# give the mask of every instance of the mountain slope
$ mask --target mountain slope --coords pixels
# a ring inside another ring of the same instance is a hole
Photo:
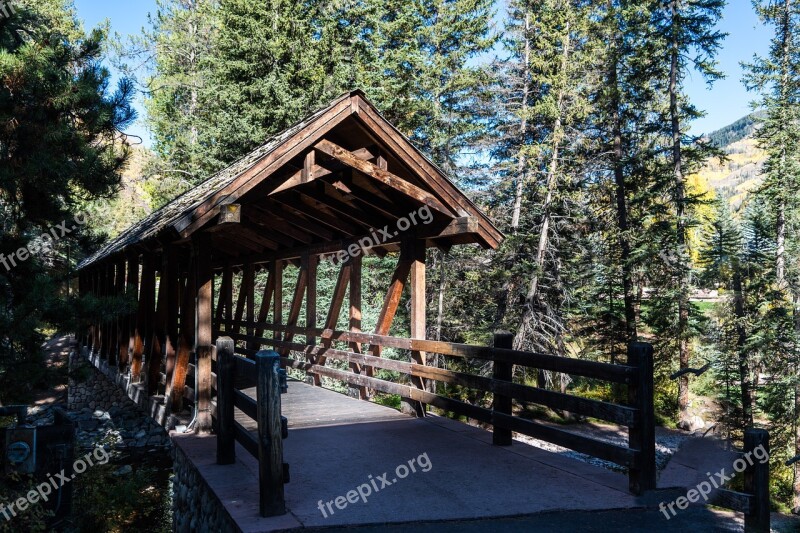
[[[711,160],[699,173],[700,178],[716,191],[717,196],[729,201],[731,208],[735,211],[740,208],[748,193],[756,188],[762,182],[759,174],[765,158],[764,152],[757,147],[754,136],[759,118],[758,114],[751,114],[727,126],[708,135],[707,139],[720,148],[726,155],[726,161]]]

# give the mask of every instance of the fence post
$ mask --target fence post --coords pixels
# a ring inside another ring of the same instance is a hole
[[[766,430],[750,428],[744,432],[744,452],[753,462],[747,461],[748,465],[744,472],[744,492],[753,495],[751,513],[745,514],[745,532],[770,532],[769,474],[769,460],[762,463],[753,457],[752,452],[761,446],[764,450],[764,457],[769,457],[769,435]]]
[[[235,377],[234,354],[234,341],[229,337],[219,337],[216,344],[217,348],[217,464],[226,465],[235,463],[235,439],[234,416],[234,385]]]
[[[263,517],[276,516],[285,514],[283,453],[281,419],[280,355],[272,350],[261,350],[256,355],[257,381],[257,408],[259,467],[260,512]]]
[[[628,384],[628,400],[630,405],[637,409],[636,419],[633,426],[629,428],[629,448],[639,451],[637,463],[629,468],[629,487],[632,493],[640,495],[643,491],[656,489],[655,440],[655,423],[653,398],[654,390],[653,367],[653,346],[647,343],[634,342],[628,345],[627,364],[639,368],[634,381]]]
[[[493,363],[493,379],[512,382],[513,374],[513,364],[494,360]],[[493,396],[492,411],[498,413],[512,415],[512,398],[495,393]],[[493,424],[493,444],[500,446],[507,446],[512,444],[512,430],[505,428]],[[494,335],[494,348],[512,349],[513,345],[513,334],[505,332],[499,332]]]

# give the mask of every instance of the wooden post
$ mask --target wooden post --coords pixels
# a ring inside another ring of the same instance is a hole
[[[273,311],[273,324],[276,326],[282,326],[283,290],[283,269],[284,265],[283,261],[277,260],[273,264],[274,282]],[[280,340],[282,337],[280,331],[276,328],[273,334],[274,340]]]
[[[131,378],[132,382],[140,382],[141,372],[143,364],[144,343],[147,337],[147,327],[153,313],[155,285],[155,273],[152,258],[149,254],[145,253],[142,258],[142,271],[139,295],[139,303],[136,315],[134,316],[131,334]]]
[[[655,421],[653,397],[654,391],[653,368],[653,348],[649,343],[629,343],[627,357],[627,365],[639,368],[634,381],[628,385],[628,399],[629,405],[637,409],[634,425],[629,428],[629,448],[637,450],[637,464],[629,468],[629,487],[632,493],[639,494],[656,488],[655,439]]]
[[[195,305],[196,305],[195,340],[194,348],[196,357],[197,388],[195,392],[195,399],[197,411],[197,426],[198,433],[210,433],[212,429],[211,404],[212,336],[212,302],[213,294],[212,290],[213,282],[212,257],[211,235],[207,233],[198,233],[193,238],[193,244],[195,248],[196,282]]]
[[[360,333],[362,326],[362,259],[360,255],[359,256],[350,258],[351,268],[350,273],[349,292],[349,329],[351,332]],[[349,345],[351,351],[358,354],[362,353],[361,344],[357,342],[351,342]],[[358,399],[367,400],[367,391],[365,386],[358,386]],[[361,374],[361,368],[359,364],[355,363],[351,363],[350,365],[353,372],[357,374]]]
[[[129,337],[127,330],[128,322],[128,313],[123,313],[117,317],[115,333],[115,363],[118,370],[127,364]],[[126,270],[127,262],[124,255],[121,255],[117,264],[116,287],[116,295],[127,303],[126,286]]]
[[[306,328],[317,328],[316,318],[317,310],[317,274],[319,258],[317,255],[304,255],[303,260],[305,263],[305,268],[307,273],[306,292]],[[310,333],[306,335],[306,345],[316,345],[316,337]]]
[[[513,378],[513,364],[495,360],[493,363],[493,379],[511,382]],[[513,407],[512,398],[495,393],[493,397],[492,411],[507,415],[513,415]],[[509,428],[500,427],[496,424],[493,424],[493,444],[500,446],[507,446],[512,444],[512,432]],[[513,334],[506,332],[497,332],[494,336],[494,348],[512,349],[514,336]]]
[[[763,448],[762,457],[769,457],[770,450],[769,435],[766,430],[750,428],[745,430],[744,437],[744,454],[750,453],[750,457],[753,461],[753,465],[748,465],[744,472],[744,492],[753,495],[751,513],[745,514],[745,532],[769,533],[770,529],[769,471],[769,460],[762,463],[753,456],[752,452],[759,447]]]
[[[280,357],[276,352],[264,350],[256,353],[257,383],[257,408],[259,468],[260,510],[261,516],[265,517],[282,515],[286,513],[284,494],[283,450],[281,427]]]
[[[127,337],[126,341],[127,347],[125,354],[124,361],[121,357],[121,365],[127,367],[132,375],[132,358],[137,339],[137,324],[138,312],[142,302],[142,296],[139,285],[140,277],[139,273],[140,267],[138,252],[133,252],[128,255],[127,264],[127,276],[126,285],[127,289],[137,302],[136,310],[132,311],[126,318],[126,326]]]
[[[426,245],[424,239],[413,239],[404,243],[409,249],[409,255],[411,263],[410,278],[411,301],[410,320],[410,338],[426,340]],[[421,365],[427,364],[425,351],[411,351],[412,362]],[[411,401],[410,406],[418,417],[424,417],[426,406],[419,401]],[[420,390],[427,390],[425,380],[419,377],[411,377],[412,384]]]
[[[216,342],[217,350],[217,423],[218,427],[217,444],[217,464],[226,465],[235,463],[235,437],[234,414],[234,385],[235,377],[234,354],[234,341],[229,337],[219,337]]]

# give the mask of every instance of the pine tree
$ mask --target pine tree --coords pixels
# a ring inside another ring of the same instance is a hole
[[[36,3],[15,3],[15,16],[0,18],[0,123],[5,125],[0,131],[0,394],[6,399],[20,393],[20,383],[36,384],[41,342],[41,328],[46,324],[60,325],[70,314],[58,287],[59,282],[71,276],[71,265],[64,253],[71,247],[71,261],[86,240],[79,222],[73,222],[87,200],[111,196],[115,191],[129,151],[120,141],[122,131],[136,116],[131,107],[132,85],[123,79],[114,93],[109,90],[109,72],[99,65],[106,36],[105,30],[100,29],[84,34],[67,1],[44,0]],[[59,241],[47,247],[40,236],[64,223]],[[14,366],[13,380],[5,371]]]

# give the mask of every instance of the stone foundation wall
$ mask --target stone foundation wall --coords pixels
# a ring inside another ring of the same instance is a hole
[[[69,365],[70,375],[68,387],[68,409],[78,411],[82,409],[109,411],[112,407],[119,408],[127,407],[134,404],[124,391],[105,375],[85,356],[80,355],[77,350],[73,350],[69,357]]]
[[[240,532],[241,530],[235,523],[214,493],[181,448],[177,445],[172,447],[173,451],[173,530],[179,533],[192,533],[199,531]]]

